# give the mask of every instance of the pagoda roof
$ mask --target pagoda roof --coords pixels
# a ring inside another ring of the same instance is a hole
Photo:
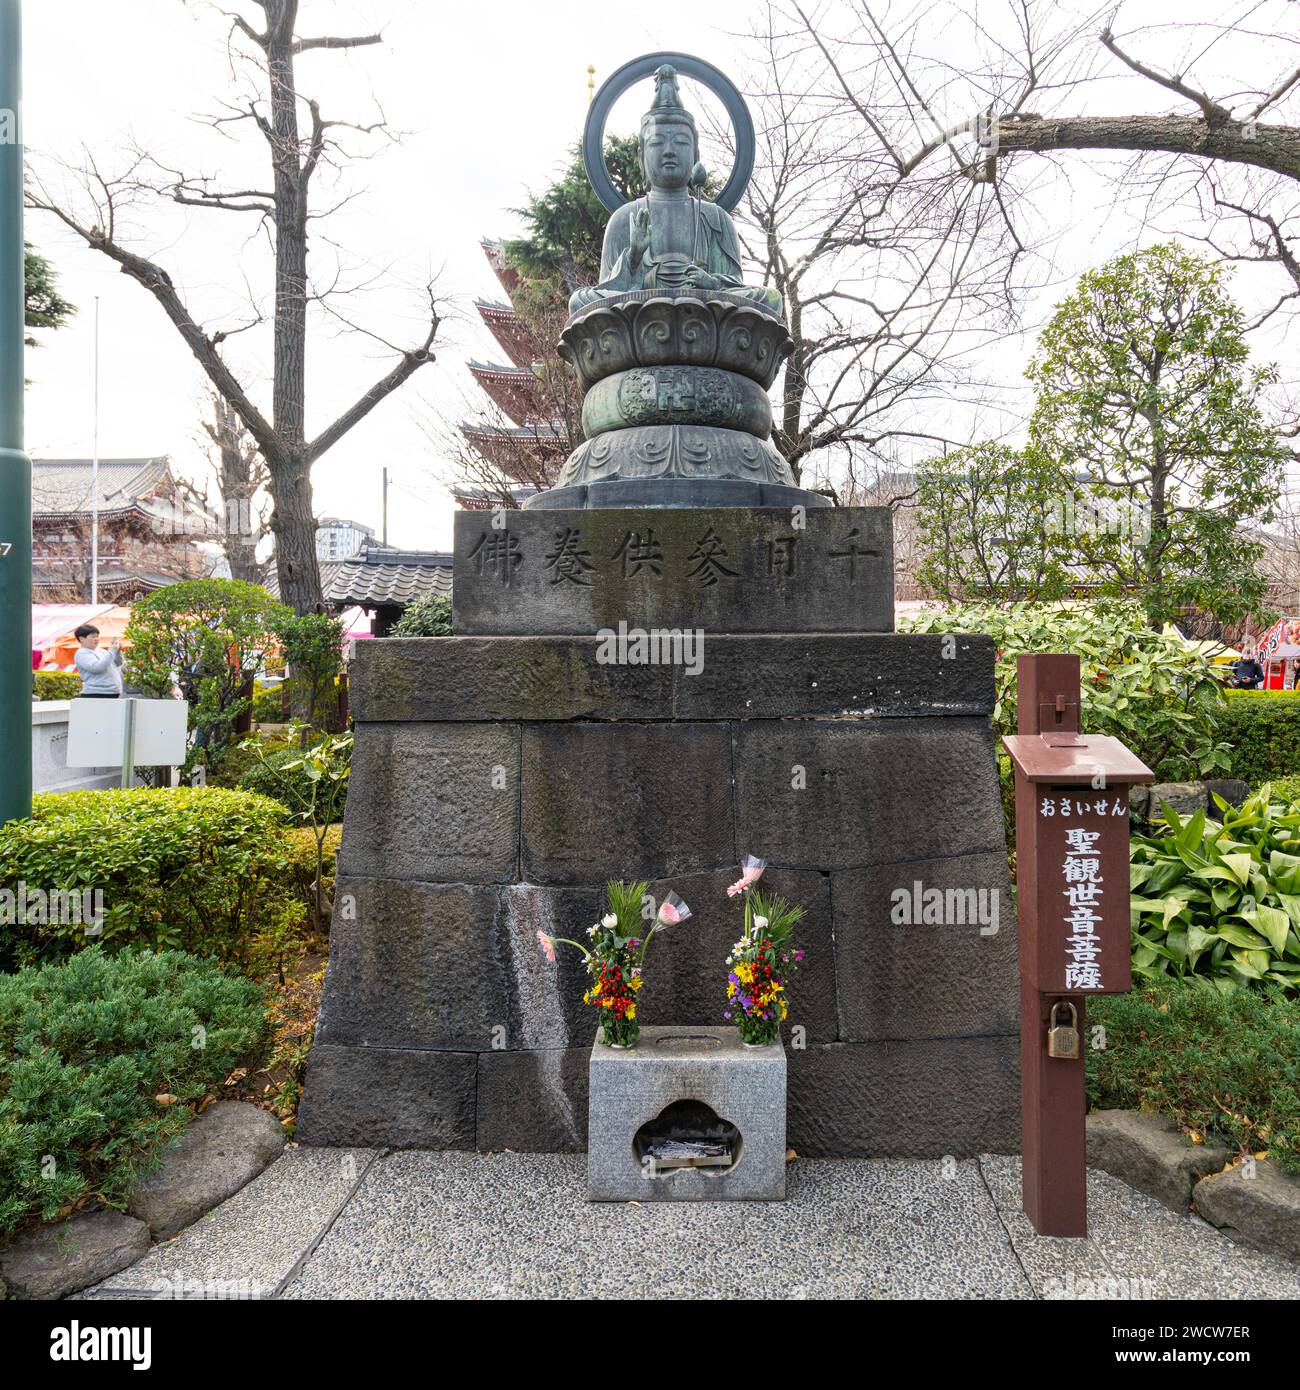
[[[484,392],[516,426],[529,427],[543,413],[537,390],[537,378],[532,367],[487,364],[471,361],[468,367],[476,382]]]

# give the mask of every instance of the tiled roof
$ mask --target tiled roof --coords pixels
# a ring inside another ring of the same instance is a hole
[[[34,460],[32,481],[34,514],[73,514],[89,512],[91,507],[92,459],[41,459]],[[118,510],[127,509],[149,495],[169,474],[169,462],[166,456],[151,458],[100,459],[98,467],[98,506],[100,510]]]
[[[359,556],[346,560],[320,563],[320,572],[323,597],[330,606],[407,606],[416,599],[431,594],[450,594],[452,589],[452,555],[444,553],[376,549],[362,551]],[[264,585],[275,597],[279,597],[278,579],[273,568]]]

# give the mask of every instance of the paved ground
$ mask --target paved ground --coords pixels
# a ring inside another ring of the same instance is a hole
[[[1088,1241],[1037,1238],[1020,1209],[1019,1160],[996,1155],[958,1162],[874,1160],[797,1161],[790,1169],[785,1203],[590,1204],[586,1201],[584,1156],[290,1149],[255,1181],[186,1232],[82,1297],[475,1298],[651,1297],[878,1298],[1300,1298],[1300,1267],[1235,1244],[1196,1217],[1179,1217],[1105,1173],[1090,1173]]]

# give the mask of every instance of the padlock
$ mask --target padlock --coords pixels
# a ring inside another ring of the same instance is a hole
[[[1053,1004],[1049,1018],[1049,1028],[1047,1046],[1048,1056],[1053,1058],[1075,1060],[1080,1056],[1079,1046],[1078,1015],[1076,1007],[1071,1002],[1059,1000]],[[1057,1024],[1057,1011],[1063,1008],[1068,1009],[1070,1016],[1070,1025]]]

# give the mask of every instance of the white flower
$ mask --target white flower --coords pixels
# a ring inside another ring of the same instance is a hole
[[[594,937],[600,928],[596,925],[592,925],[587,931],[588,937]]]
[[[765,929],[768,925],[768,918],[763,916],[755,916],[753,919],[754,926],[759,929]]]
[[[617,915],[610,913],[604,916],[601,921],[601,925],[607,929],[612,929],[616,927],[618,923]]]
[[[735,962],[733,956],[729,955],[726,959],[726,964],[730,966]]]

